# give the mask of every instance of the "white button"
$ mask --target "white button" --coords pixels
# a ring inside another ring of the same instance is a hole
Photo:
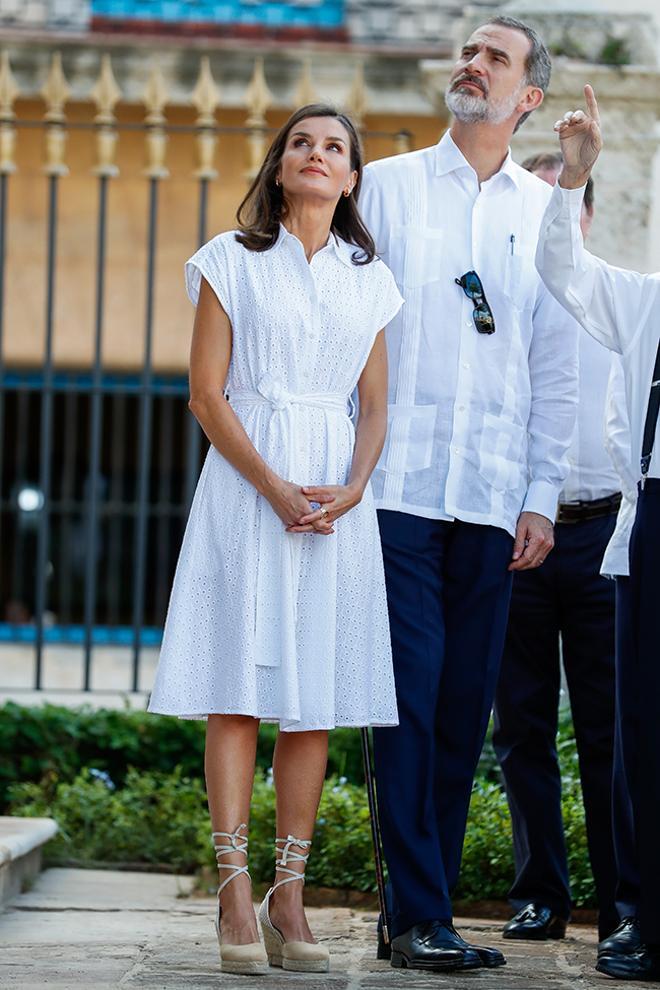
[[[467,327],[472,327],[473,325],[472,321],[467,321],[466,323]]]
[[[459,413],[460,412],[464,412],[465,411],[465,407],[464,405],[460,405],[458,408]]]
[[[459,454],[460,452],[460,448],[456,447],[454,447],[454,453]]]
[[[463,363],[462,361],[462,367],[465,369],[469,369],[470,367],[470,366],[469,362],[464,361]]]

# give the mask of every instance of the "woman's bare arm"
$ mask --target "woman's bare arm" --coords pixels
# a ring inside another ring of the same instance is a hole
[[[270,503],[277,514],[288,527],[310,512],[309,500],[304,496],[300,487],[281,478],[272,470],[259,454],[223,393],[230,362],[232,347],[232,330],[229,318],[206,280],[202,279],[198,304],[194,323],[190,357],[190,394],[189,407],[212,444]]]

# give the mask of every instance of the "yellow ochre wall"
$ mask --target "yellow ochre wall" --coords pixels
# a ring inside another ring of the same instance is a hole
[[[105,369],[128,370],[140,368],[144,354],[145,299],[148,181],[144,176],[145,154],[143,130],[120,131],[117,159],[121,174],[109,182],[103,360]],[[47,206],[48,181],[43,172],[43,128],[17,127],[17,172],[9,178],[5,291],[4,364],[15,367],[40,365],[43,355],[45,319]],[[61,368],[86,368],[93,361],[98,180],[92,173],[95,160],[95,135],[89,131],[69,129],[65,159],[71,173],[59,182],[59,201],[54,320],[54,361]],[[170,177],[160,182],[156,264],[153,358],[156,371],[185,373],[193,312],[183,290],[183,263],[197,247],[198,183],[193,177],[195,165],[195,135],[174,133],[169,136],[167,159]],[[245,133],[220,135],[216,158],[219,177],[209,185],[208,237],[233,227],[235,211],[247,187],[248,150]],[[394,134],[404,128],[412,133],[412,149],[436,143],[446,124],[432,117],[370,116],[366,118],[366,130]],[[394,153],[394,140],[390,137],[365,139],[366,159],[379,158]],[[44,116],[43,102],[20,100],[15,107],[18,121],[40,121]],[[94,110],[91,104],[77,103],[66,106],[67,123],[92,122]],[[119,124],[141,124],[145,107],[124,105],[116,111]],[[223,110],[216,115],[219,126],[243,127],[245,110]],[[193,125],[194,111],[179,107],[166,109],[168,124]],[[289,115],[285,112],[268,113],[268,125],[277,128]]]

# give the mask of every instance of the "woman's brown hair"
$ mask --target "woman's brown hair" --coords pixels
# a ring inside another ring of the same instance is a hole
[[[273,141],[262,165],[237,211],[237,219],[240,230],[235,237],[247,249],[255,251],[266,251],[274,245],[279,235],[280,222],[286,217],[286,203],[281,185],[276,185],[276,179],[289,135],[293,128],[303,120],[312,117],[330,117],[339,121],[348,133],[350,141],[350,158],[351,170],[357,172],[357,180],[349,196],[341,196],[336,206],[331,225],[332,233],[358,248],[352,257],[354,264],[366,264],[372,261],[376,254],[374,242],[360,216],[357,205],[363,166],[363,155],[360,139],[356,129],[349,117],[328,105],[320,104],[311,104],[298,109],[283,126]]]

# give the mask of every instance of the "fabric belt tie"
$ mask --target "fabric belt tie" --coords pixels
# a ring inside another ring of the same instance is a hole
[[[283,656],[294,656],[298,590],[301,566],[302,534],[284,533],[284,524],[262,497],[259,503],[257,575],[255,594],[254,627],[256,665],[268,667],[279,667]],[[353,405],[347,395],[339,393],[290,393],[275,375],[268,373],[259,382],[256,390],[228,390],[229,403],[238,409],[264,406],[270,413],[269,423],[275,417],[279,417],[287,455],[286,472],[289,480],[299,484],[310,483],[303,475],[308,470],[306,462],[302,463],[298,452],[302,410],[312,408],[343,414],[348,418]]]
[[[572,524],[598,518],[610,516],[618,511],[622,496],[619,492],[613,495],[589,501],[578,501],[570,503],[560,503],[557,512],[556,523]]]

